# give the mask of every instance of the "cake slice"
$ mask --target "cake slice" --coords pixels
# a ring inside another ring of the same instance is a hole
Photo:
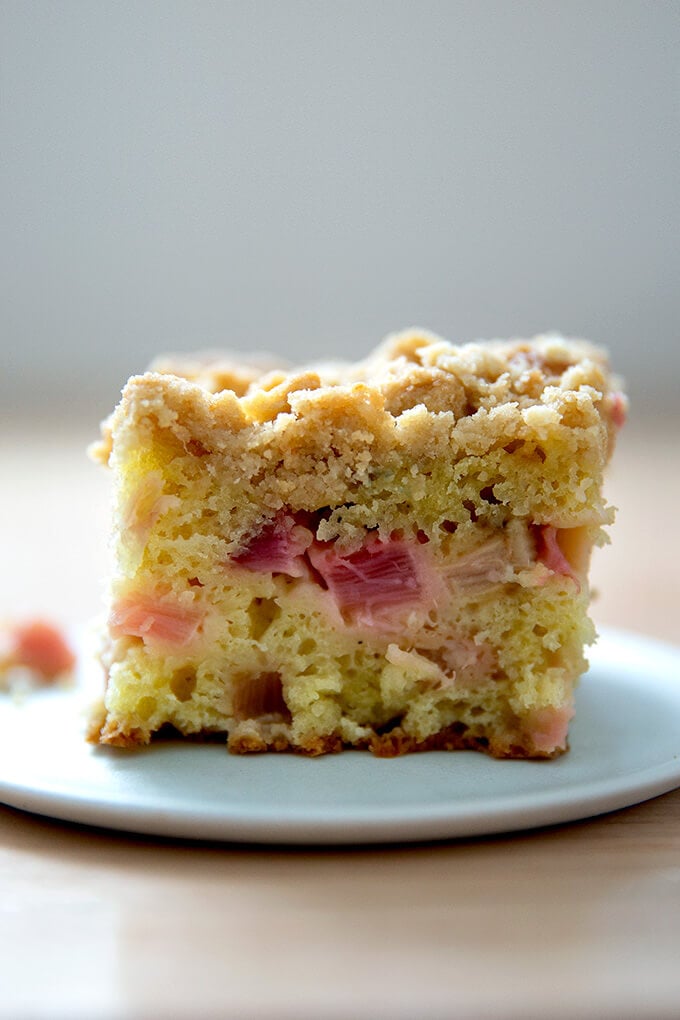
[[[385,756],[423,749],[478,748],[498,757],[553,757],[566,749],[575,683],[587,666],[582,649],[596,636],[589,616],[588,557],[614,515],[602,499],[602,475],[627,406],[599,349],[550,335],[532,340],[453,345],[430,334],[412,331],[390,337],[364,362],[288,371],[207,359],[165,359],[129,382],[94,454],[112,468],[115,491],[113,576],[110,583],[104,706],[91,735],[102,744],[129,747],[147,743],[166,724],[185,735],[224,734],[233,753],[292,750],[312,755],[355,746]]]

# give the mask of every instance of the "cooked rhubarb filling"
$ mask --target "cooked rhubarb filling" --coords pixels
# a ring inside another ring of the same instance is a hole
[[[586,667],[582,648],[595,637],[588,612],[587,562],[612,515],[602,499],[602,473],[625,413],[625,399],[611,381],[603,354],[587,344],[556,338],[455,346],[425,333],[393,336],[364,363],[287,372],[203,361],[167,360],[127,384],[96,453],[112,467],[115,484],[114,555],[107,634],[105,707],[93,733],[100,742],[125,746],[145,743],[166,724],[185,734],[224,733],[233,752],[294,749],[310,755],[357,746],[384,756],[426,748],[479,748],[497,756],[550,757],[566,749],[575,682]]]

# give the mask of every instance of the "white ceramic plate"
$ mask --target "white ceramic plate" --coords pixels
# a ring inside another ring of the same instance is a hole
[[[550,762],[496,761],[476,752],[428,752],[385,761],[359,751],[312,759],[292,755],[230,756],[221,744],[162,742],[134,752],[92,747],[83,741],[83,691],[50,691],[30,696],[19,706],[7,695],[0,695],[0,803],[63,820],[161,836],[269,843],[337,844],[438,839],[489,834],[581,819],[635,804],[680,786],[680,651],[631,634],[607,631],[591,654],[591,669],[579,689],[569,754]]]

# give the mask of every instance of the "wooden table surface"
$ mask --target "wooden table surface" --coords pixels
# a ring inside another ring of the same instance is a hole
[[[12,1017],[341,1017],[576,1018],[680,1018],[680,793],[679,789],[652,801],[592,820],[507,836],[425,844],[342,849],[293,849],[180,842],[97,831],[0,808],[0,1016]],[[97,606],[105,567],[107,476],[84,459],[85,430],[63,424],[40,432],[9,423],[0,434],[0,520],[2,576],[0,616],[41,612],[73,625],[90,617]],[[622,438],[608,486],[609,499],[621,508],[610,548],[597,552],[592,573],[600,594],[592,609],[597,620],[680,644],[680,531],[676,525],[680,494],[680,424],[644,427],[633,422]]]

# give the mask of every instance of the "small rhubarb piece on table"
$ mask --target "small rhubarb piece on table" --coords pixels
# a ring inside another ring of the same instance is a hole
[[[40,618],[8,622],[0,625],[0,686],[13,686],[14,681],[21,679],[40,685],[49,684],[70,678],[76,663],[76,656],[66,636],[56,625]]]

